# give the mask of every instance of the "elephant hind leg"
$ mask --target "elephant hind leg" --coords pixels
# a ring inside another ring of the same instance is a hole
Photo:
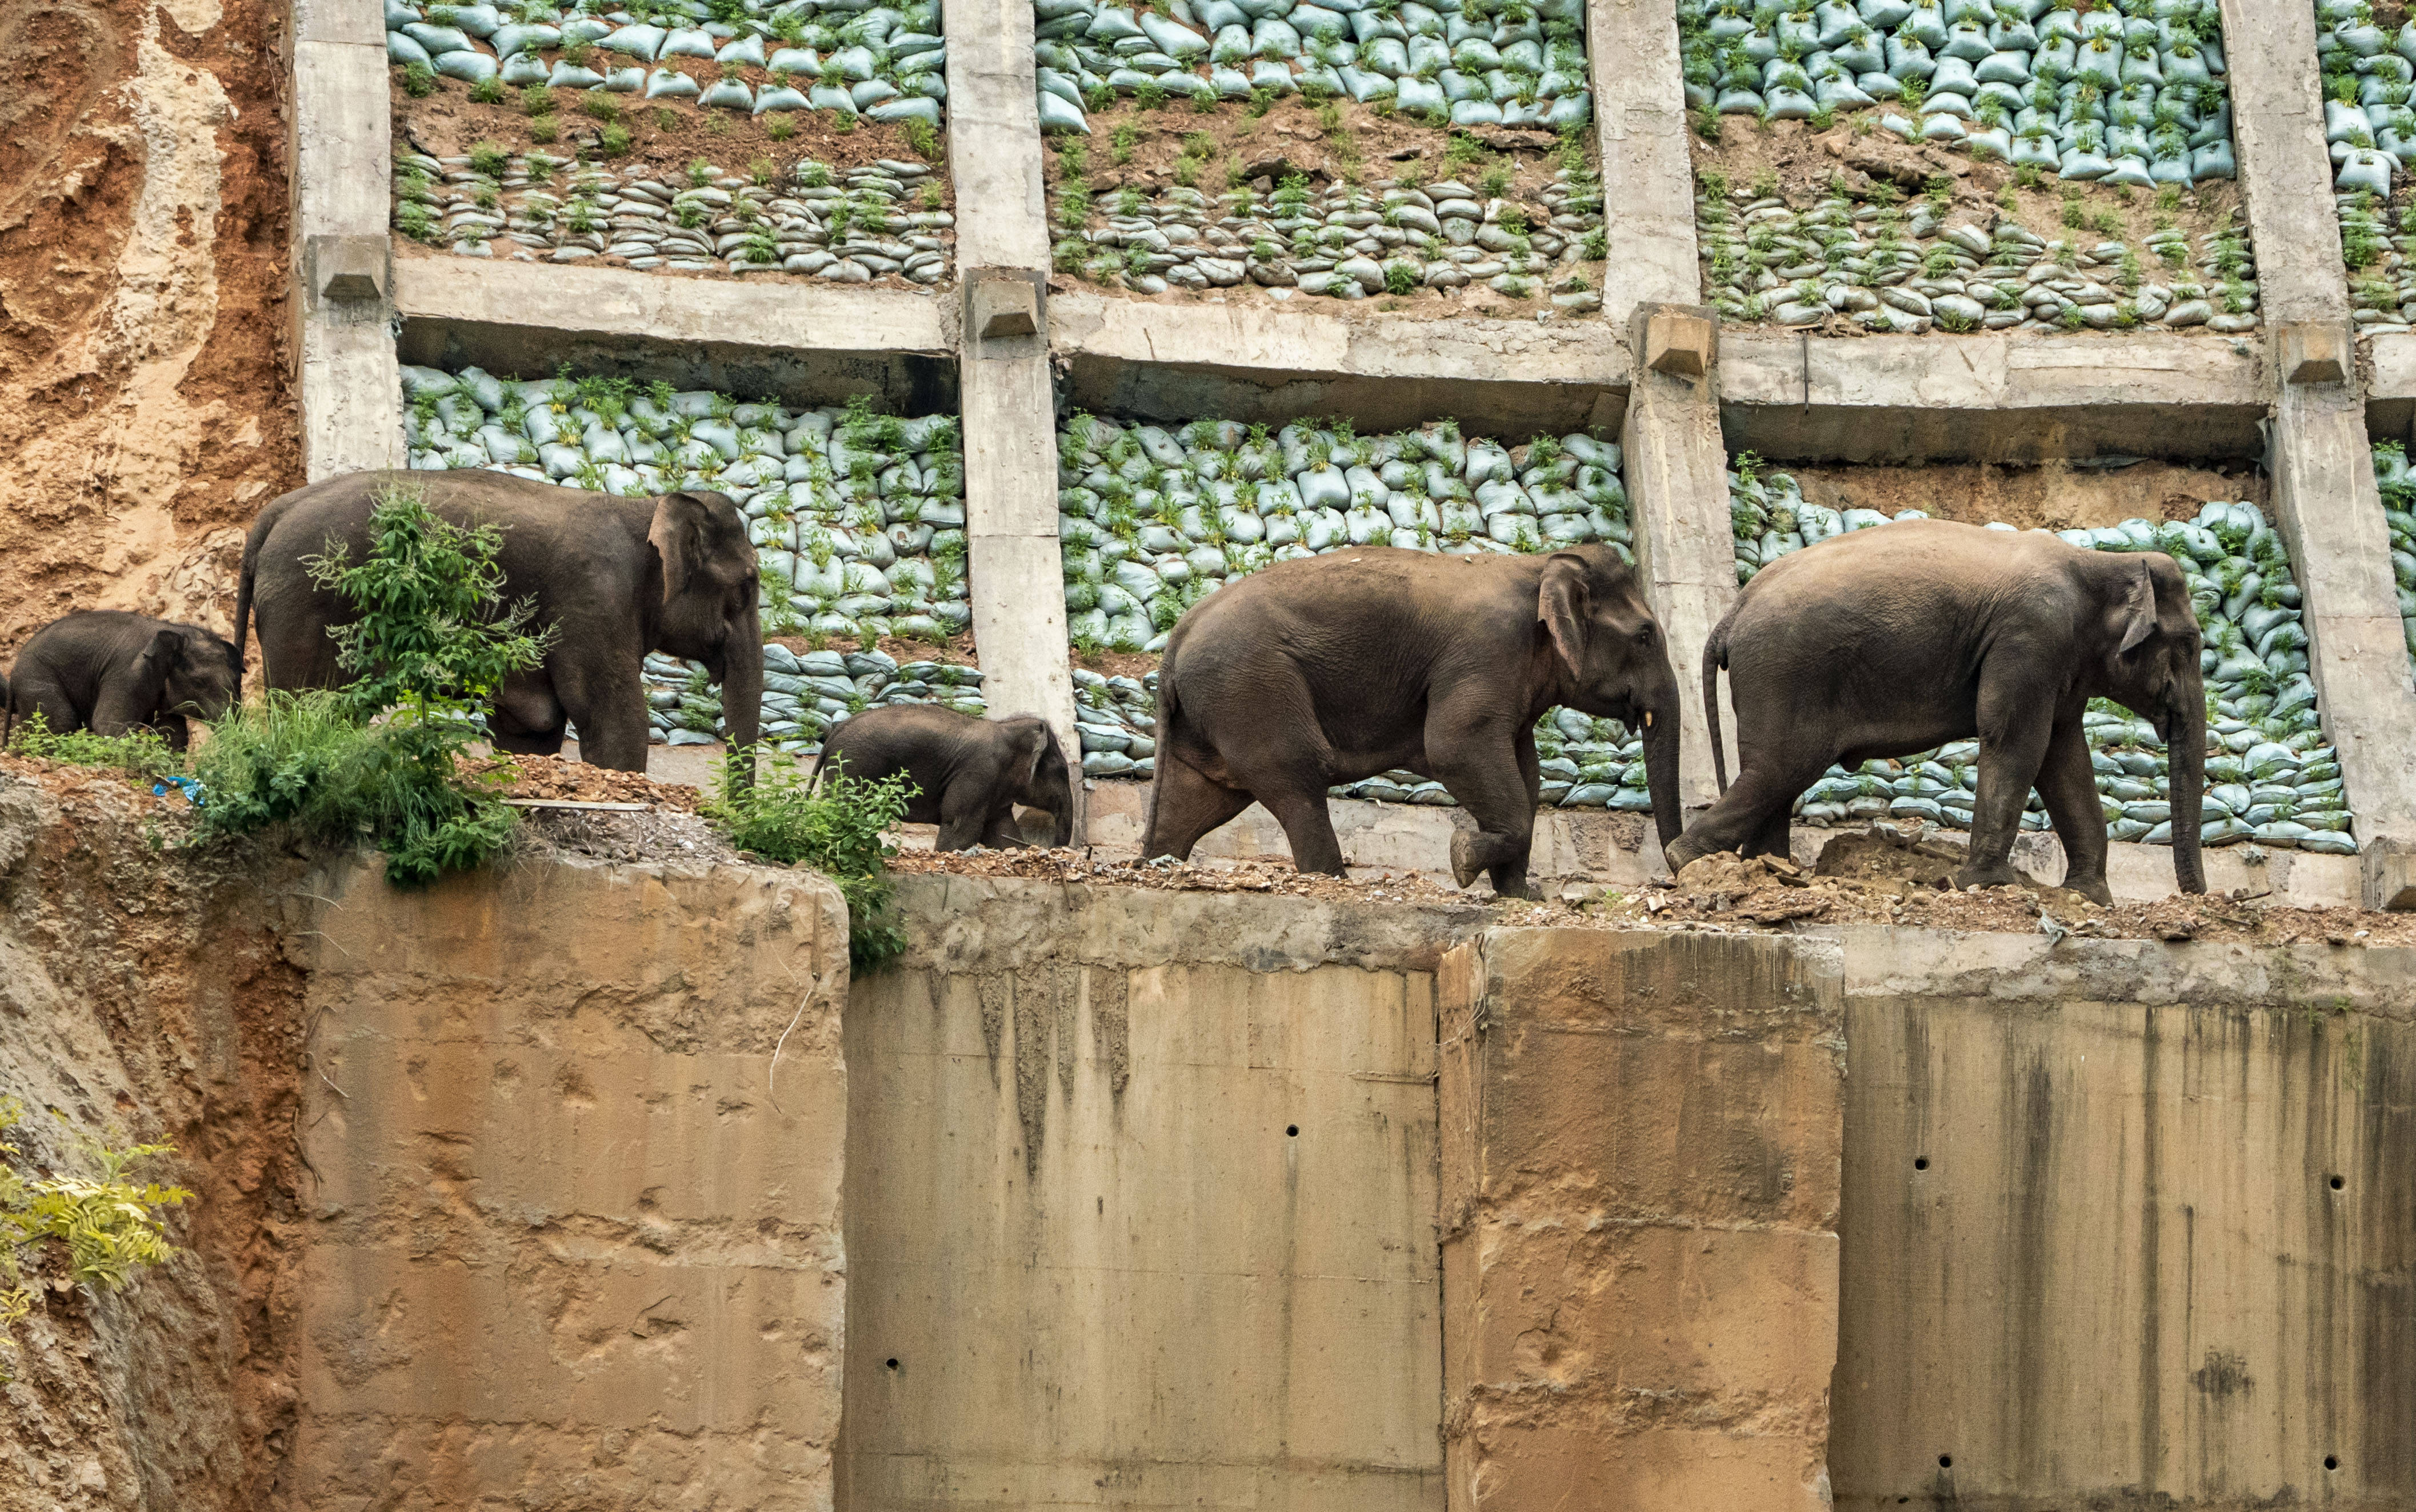
[[[1149,819],[1142,848],[1143,858],[1168,856],[1185,861],[1199,839],[1242,812],[1253,800],[1253,794],[1215,783],[1161,745],[1149,800]]]
[[[1730,851],[1744,854],[1786,854],[1789,844],[1790,815],[1796,800],[1828,766],[1831,759],[1823,750],[1783,766],[1767,762],[1746,766],[1724,794],[1670,846],[1665,858],[1672,873],[1703,855]]]

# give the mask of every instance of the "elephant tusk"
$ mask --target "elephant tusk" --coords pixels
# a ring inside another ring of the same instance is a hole
[[[1647,710],[1642,717],[1642,726],[1647,729],[1652,728],[1653,717],[1652,711]]]

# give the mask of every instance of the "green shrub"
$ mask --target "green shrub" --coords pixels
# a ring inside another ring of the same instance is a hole
[[[21,756],[68,764],[120,770],[140,779],[155,779],[182,769],[183,758],[166,745],[160,736],[147,729],[136,729],[117,736],[102,736],[88,730],[56,733],[50,732],[46,716],[38,712],[17,723],[7,746],[10,751]]]
[[[216,725],[196,766],[204,786],[203,821],[213,833],[244,834],[280,821],[330,843],[367,842],[386,853],[388,880],[412,886],[480,864],[510,842],[515,815],[491,794],[467,788],[458,775],[457,759],[485,735],[482,707],[506,675],[540,662],[550,636],[528,633],[532,604],[505,605],[496,526],[459,527],[436,516],[414,490],[381,490],[371,511],[370,550],[356,564],[340,548],[307,561],[315,582],[352,603],[359,617],[333,630],[340,667],[355,680],[336,691],[273,693]]]
[[[127,1180],[127,1170],[143,1160],[174,1152],[172,1144],[134,1145],[118,1150],[88,1138],[76,1142],[95,1170],[94,1176],[22,1176],[7,1162],[20,1148],[0,1138],[0,1331],[29,1315],[35,1298],[23,1275],[28,1250],[49,1240],[66,1245],[71,1278],[96,1293],[118,1290],[130,1282],[137,1269],[163,1263],[176,1253],[165,1236],[159,1210],[182,1204],[194,1194],[185,1189]],[[0,1097],[0,1137],[21,1121],[24,1109],[14,1097]],[[17,1346],[0,1332],[0,1383],[10,1379],[4,1363]]]
[[[403,70],[402,84],[406,94],[412,98],[425,98],[435,90],[437,77],[429,64],[415,61],[406,65]]]
[[[851,968],[858,974],[879,966],[904,950],[905,939],[890,912],[895,886],[883,866],[895,852],[882,832],[898,822],[916,789],[902,773],[872,782],[827,773],[809,779],[796,763],[773,760],[760,779],[747,780],[755,764],[756,748],[733,749],[719,775],[704,812],[738,848],[779,864],[808,866],[828,877],[839,887],[849,909]]]

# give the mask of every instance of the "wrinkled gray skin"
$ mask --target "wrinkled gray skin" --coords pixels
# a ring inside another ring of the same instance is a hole
[[[1792,805],[1830,766],[1910,754],[1974,736],[1982,743],[1969,864],[1955,875],[1958,886],[2018,884],[2009,857],[2028,795],[2035,785],[2068,857],[2064,885],[2106,905],[2107,834],[2082,724],[2089,698],[2110,697],[2152,722],[2169,750],[2174,869],[2182,892],[2205,891],[2199,847],[2206,734],[2199,630],[2181,570],[2166,554],[2088,552],[2040,532],[2008,533],[1941,521],[1912,521],[1854,532],[1788,555],[1757,574],[1705,644],[1703,689],[1723,794],[1666,854],[1672,869],[1718,850],[1786,855]],[[1729,669],[1741,769],[1733,787],[1726,779],[1716,693],[1718,668]]]
[[[1326,804],[1327,789],[1398,766],[1441,781],[1477,824],[1454,832],[1453,867],[1462,887],[1488,870],[1499,895],[1530,897],[1526,875],[1541,781],[1532,726],[1554,704],[1621,720],[1642,733],[1655,816],[1665,843],[1678,838],[1679,692],[1664,636],[1631,571],[1609,546],[1592,545],[1543,555],[1456,556],[1371,546],[1276,564],[1220,590],[1189,611],[1173,630],[1160,668],[1155,760],[1143,855],[1186,858],[1199,839],[1258,800],[1283,824],[1300,870],[1345,874]]]
[[[283,496],[264,508],[246,543],[236,614],[237,637],[256,612],[266,678],[271,688],[336,687],[343,681],[328,629],[353,618],[349,605],[312,582],[306,561],[338,542],[357,561],[366,553],[373,494],[389,486],[418,490],[437,514],[457,523],[491,522],[504,528],[499,557],[509,600],[534,599],[536,627],[552,627],[556,636],[540,667],[510,677],[495,698],[490,731],[497,748],[521,754],[557,754],[568,724],[576,724],[584,762],[627,771],[646,769],[648,719],[641,680],[643,657],[652,650],[701,661],[722,689],[723,722],[732,746],[750,745],[758,736],[763,682],[756,559],[742,515],[728,495],[698,491],[631,499],[564,488],[490,471],[367,473],[332,477]]]
[[[111,737],[139,727],[152,729],[175,749],[188,748],[189,718],[218,719],[240,693],[241,664],[236,646],[204,628],[114,610],[71,612],[38,630],[21,652],[5,688],[11,723],[40,712],[54,734],[87,729]]]
[[[939,825],[938,851],[961,851],[974,845],[1021,847],[1012,810],[1017,803],[1047,811],[1053,820],[1051,846],[1071,844],[1073,806],[1068,763],[1046,720],[1026,714],[986,720],[936,705],[902,704],[873,708],[841,722],[826,737],[819,770],[876,780],[903,771],[919,791],[908,803],[907,821]]]

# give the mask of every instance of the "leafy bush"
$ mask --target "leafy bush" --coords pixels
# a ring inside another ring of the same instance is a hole
[[[136,1145],[118,1150],[88,1138],[77,1142],[97,1170],[97,1178],[21,1176],[6,1160],[20,1149],[0,1138],[0,1331],[29,1315],[35,1297],[23,1278],[27,1250],[48,1240],[67,1245],[70,1276],[94,1292],[114,1291],[129,1283],[138,1268],[163,1263],[176,1252],[165,1237],[159,1212],[190,1199],[189,1190],[127,1180],[127,1170],[144,1159],[174,1152],[171,1144]],[[0,1137],[20,1122],[24,1110],[15,1098],[0,1096]],[[14,1352],[15,1344],[0,1333],[0,1361]],[[0,1383],[10,1378],[0,1367]]]
[[[717,779],[705,813],[738,848],[779,864],[803,864],[826,875],[839,887],[849,908],[851,968],[858,974],[877,967],[903,951],[905,937],[889,913],[895,886],[883,865],[896,852],[882,834],[902,818],[909,799],[918,791],[902,773],[872,782],[826,773],[809,779],[796,763],[772,762],[760,780],[744,780],[754,766],[754,748],[733,751]]]
[[[63,764],[120,770],[137,778],[155,779],[180,770],[184,760],[155,733],[140,728],[118,736],[102,736],[88,731],[51,733],[46,716],[38,712],[16,725],[7,748],[16,755]]]
[[[275,693],[217,725],[199,763],[205,824],[220,833],[247,833],[269,823],[289,822],[316,838],[337,842],[367,841],[386,853],[388,880],[410,886],[478,865],[509,842],[515,821],[510,808],[461,783],[456,761],[486,733],[482,706],[508,674],[539,663],[551,633],[529,634],[532,603],[505,605],[496,526],[459,527],[436,516],[414,490],[381,491],[371,512],[370,551],[357,564],[340,548],[308,562],[315,582],[354,604],[358,618],[335,629],[339,666],[355,680],[333,692]]]

